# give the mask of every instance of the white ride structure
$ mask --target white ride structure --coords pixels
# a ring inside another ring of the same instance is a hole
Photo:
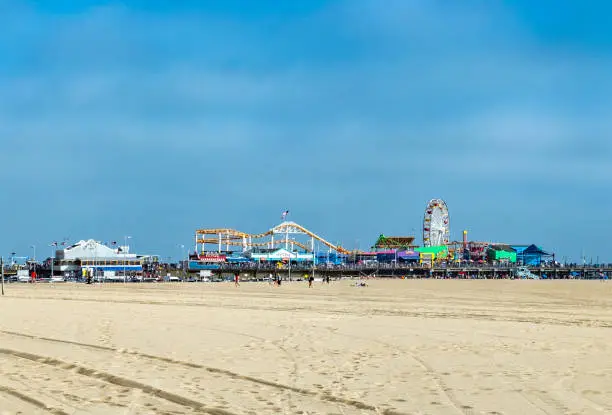
[[[444,200],[438,199],[432,199],[428,204],[425,213],[423,223],[423,245],[427,247],[447,245],[450,243],[450,220],[448,208]]]

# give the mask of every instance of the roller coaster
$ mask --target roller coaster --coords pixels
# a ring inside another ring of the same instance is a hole
[[[195,234],[196,252],[215,252],[230,251],[232,247],[242,247],[243,251],[265,248],[272,249],[284,245],[285,249],[293,251],[297,246],[307,252],[314,252],[316,247],[317,242],[324,245],[330,250],[334,251],[341,254],[349,254],[350,251],[338,245],[332,243],[326,240],[302,226],[292,221],[285,221],[263,233],[255,234],[251,234],[228,228],[198,229]],[[308,240],[306,242],[300,241],[295,239],[298,235]]]

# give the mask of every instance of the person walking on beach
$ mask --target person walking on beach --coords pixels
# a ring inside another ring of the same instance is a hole
[[[237,271],[234,276],[235,284],[236,287],[239,287],[240,286],[239,279],[239,274]]]
[[[313,276],[311,276],[313,275],[309,276],[308,280],[309,284],[309,288],[312,288],[312,284],[314,280]]]

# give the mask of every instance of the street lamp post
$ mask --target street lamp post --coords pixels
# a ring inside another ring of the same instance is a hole
[[[88,284],[91,283],[95,282],[95,278],[96,274],[95,272],[96,254],[96,248],[94,240],[90,240],[88,244],[86,246],[87,249],[91,251],[90,257],[88,258],[93,258],[92,265],[89,269],[87,273],[88,273]],[[90,260],[87,261],[90,262]]]
[[[51,272],[50,278],[52,279],[54,275],[54,267],[55,249],[58,245],[59,244],[55,241],[50,245],[52,249],[52,254],[50,258],[50,262],[51,262],[50,266]]]
[[[1,295],[4,296],[4,262],[3,257],[0,257],[0,264],[1,282]]]
[[[289,281],[291,281],[291,258],[292,260],[291,256],[291,252],[290,251],[289,260],[288,277]]]
[[[315,241],[314,237],[311,237],[311,241],[312,261],[312,279],[314,282],[315,274],[315,269],[316,265],[315,263],[316,259],[315,246]]]
[[[126,262],[127,262],[126,258],[127,252],[127,240],[133,238],[130,236],[124,236],[124,246],[123,251],[124,259],[123,263],[124,267],[124,284],[127,280],[126,267]]]
[[[36,272],[36,245],[31,245],[30,248],[33,248],[34,252],[33,257],[33,262],[32,267],[34,272]],[[32,275],[34,275],[33,273]]]
[[[185,253],[185,245],[183,244],[178,244],[177,247],[180,248],[181,248],[181,255],[179,263],[182,265],[180,267],[182,272],[184,272],[186,268],[186,265],[185,260],[186,262]]]

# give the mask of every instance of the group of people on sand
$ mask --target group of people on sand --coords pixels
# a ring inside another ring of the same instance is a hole
[[[311,275],[307,277],[309,288],[311,288],[314,281],[314,277],[315,276]],[[330,282],[330,277],[328,276],[324,276],[322,279],[322,283],[326,283],[329,284]]]
[[[269,279],[269,283],[270,285],[275,284],[273,285],[280,286],[281,284],[281,280],[280,275],[272,276],[274,275],[270,274]],[[235,287],[239,287],[240,285],[240,275],[237,271],[234,274],[234,279]]]
[[[270,273],[269,278],[269,284],[271,285],[280,286],[282,281],[282,280],[279,274],[274,275]],[[234,279],[235,287],[240,287],[240,275],[237,271],[234,274]],[[309,288],[311,288],[314,281],[314,276],[310,275],[307,278]],[[323,276],[322,283],[330,284],[330,276]]]
[[[280,286],[282,280],[279,274],[273,275],[271,272],[269,275],[269,280],[268,278],[269,285]]]

